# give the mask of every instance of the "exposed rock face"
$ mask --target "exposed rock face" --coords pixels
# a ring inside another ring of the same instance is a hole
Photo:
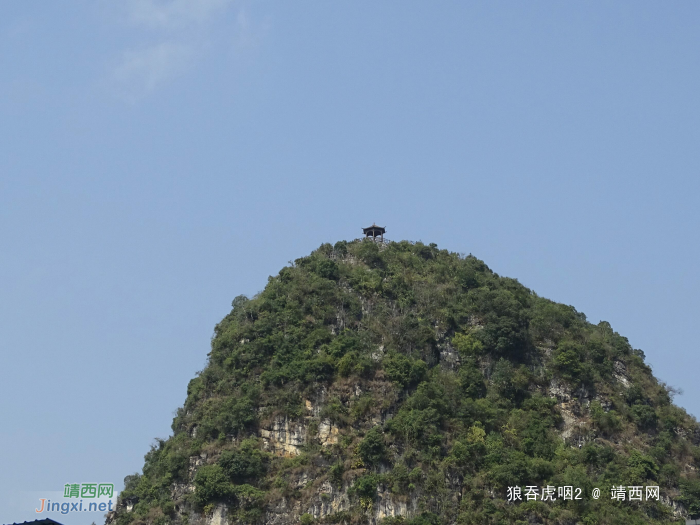
[[[617,381],[621,383],[625,388],[629,388],[630,384],[630,380],[625,365],[620,361],[614,361],[614,371],[615,369],[614,377]]]
[[[340,512],[349,510],[351,504],[347,492],[347,486],[340,489],[333,486],[330,482],[326,481],[319,487],[317,495],[313,497],[310,507],[305,511],[310,514],[315,518],[323,518]]]
[[[337,426],[333,425],[329,419],[323,419],[319,424],[318,437],[324,447],[330,446],[338,443],[339,435],[339,430]]]
[[[300,454],[301,448],[306,442],[307,428],[298,422],[294,422],[285,416],[278,416],[274,418],[271,428],[267,429],[260,429],[260,435],[263,440],[265,449],[281,456],[291,457]]]
[[[446,368],[454,370],[458,368],[460,364],[460,357],[458,352],[449,344],[445,344],[440,347],[440,361],[442,365]]]
[[[384,518],[402,516],[404,517],[416,514],[417,499],[399,500],[388,491],[380,491],[376,502],[373,507],[373,518],[375,523]]]
[[[348,493],[348,486],[339,489],[326,480],[318,489],[306,508],[298,502],[291,503],[288,499],[282,500],[278,505],[268,511],[265,523],[272,524],[284,524],[295,523],[290,519],[290,515],[297,515],[308,514],[319,520],[348,511],[352,508],[352,503]],[[415,514],[417,509],[417,499],[399,498],[388,491],[389,490],[379,491],[377,499],[368,510],[367,516],[369,523],[374,524],[387,517],[402,516],[406,517]]]
[[[553,378],[548,389],[548,393],[550,397],[556,398],[559,403],[568,403],[571,399],[571,392],[570,388],[563,383]]]
[[[687,515],[687,509],[681,504],[667,496],[661,495],[660,499],[661,503],[670,509],[674,518],[679,519]]]
[[[227,519],[228,509],[225,505],[221,504],[221,505],[216,506],[211,516],[208,521],[208,525],[227,525]]]

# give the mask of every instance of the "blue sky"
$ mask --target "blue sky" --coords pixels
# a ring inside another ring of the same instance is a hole
[[[4,451],[0,485],[0,522],[35,520],[39,494],[60,490],[65,483],[115,482],[140,469],[154,437],[167,437],[174,410],[185,400],[187,382],[204,366],[214,325],[228,312],[234,296],[256,294],[283,265],[326,242],[356,238],[372,221],[386,226],[389,239],[422,240],[456,252],[475,254],[500,274],[514,277],[543,296],[574,306],[593,322],[604,319],[644,352],[657,377],[685,392],[675,400],[700,416],[700,360],[696,335],[700,303],[698,224],[700,145],[700,4],[691,2],[325,2],[250,2],[230,0],[131,0],[74,2],[6,1],[0,21],[0,447]],[[70,525],[102,521],[100,514],[54,518]]]

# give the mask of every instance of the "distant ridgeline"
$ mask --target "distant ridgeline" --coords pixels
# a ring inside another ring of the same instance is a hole
[[[696,421],[672,402],[672,391],[654,378],[641,350],[636,350],[605,321],[593,326],[574,308],[539,297],[516,280],[496,275],[480,260],[415,242],[375,242],[376,232],[368,239],[323,246],[271,277],[263,292],[253,298],[236,297],[232,311],[216,326],[208,366],[189,383],[186,400],[173,422],[173,437],[159,441],[146,455],[142,474],[128,476],[116,510],[108,516],[107,524],[342,524],[646,524],[679,523],[700,513],[700,430]]]

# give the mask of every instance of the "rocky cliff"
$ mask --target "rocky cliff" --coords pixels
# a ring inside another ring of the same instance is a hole
[[[142,474],[128,476],[116,510],[108,516],[108,525],[146,524],[303,523],[435,524],[440,523],[672,523],[700,511],[700,430],[695,420],[671,402],[673,391],[654,378],[641,350],[636,350],[605,321],[593,326],[575,308],[543,299],[514,280],[497,276],[482,261],[418,243],[376,243],[366,240],[325,245],[271,277],[265,290],[252,299],[236,297],[231,313],[216,326],[208,365],[188,386],[187,399],[173,423],[173,437],[158,441],[148,452]],[[615,486],[659,487],[659,498],[611,499]],[[545,498],[539,493],[546,486],[579,488],[583,499]],[[538,487],[538,498],[524,498],[527,485]],[[508,492],[516,486],[523,491],[520,500]],[[597,487],[603,496],[591,497]]]

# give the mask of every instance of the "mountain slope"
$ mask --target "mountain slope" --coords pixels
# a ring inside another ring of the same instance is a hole
[[[216,326],[208,366],[189,384],[186,403],[173,422],[173,436],[156,444],[146,456],[143,474],[128,476],[116,511],[108,516],[108,524],[330,523],[462,523],[466,524],[501,523],[673,523],[700,510],[700,429],[694,419],[672,403],[672,391],[654,378],[641,350],[636,350],[605,321],[593,326],[575,308],[543,299],[514,280],[496,275],[482,261],[418,243],[377,243],[365,240],[324,245],[271,278],[263,292],[254,298],[236,297],[231,312]],[[660,500],[612,501],[612,486],[660,486]],[[581,500],[542,501],[543,486],[580,488]],[[521,487],[521,501],[509,501],[509,487]],[[538,486],[538,499],[527,501],[526,486]],[[599,500],[591,497],[595,487],[602,491]]]

